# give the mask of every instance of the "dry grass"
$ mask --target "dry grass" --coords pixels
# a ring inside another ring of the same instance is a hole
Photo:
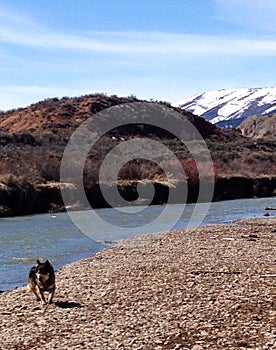
[[[162,144],[173,152],[183,167],[183,171],[176,170],[176,161],[167,157],[160,151],[155,154],[157,162],[149,161],[143,159],[137,159],[129,162],[119,170],[118,176],[114,179],[113,164],[110,163],[109,177],[105,182],[110,183],[130,184],[134,182],[153,182],[172,186],[183,181],[183,172],[188,182],[196,186],[199,180],[198,166],[201,170],[201,181],[208,177],[213,165],[216,178],[239,176],[247,178],[270,177],[276,174],[276,142],[259,140],[255,141],[243,138],[236,130],[226,131],[218,128],[197,117],[183,111],[179,111],[179,118],[187,117],[198,129],[202,134],[211,153],[212,163],[206,156],[197,141],[190,141],[197,158],[196,163],[185,144],[165,130],[146,124],[128,125],[114,129],[102,137],[88,155],[84,168],[84,187],[90,189],[99,182],[99,170],[106,155],[116,146],[123,142],[121,135],[126,140],[148,137]],[[0,176],[4,176],[10,187],[27,182],[33,184],[59,181],[61,161],[65,147],[72,133],[81,123],[89,118],[98,116],[103,109],[125,103],[138,102],[135,96],[123,98],[101,94],[95,94],[76,98],[48,99],[24,108],[0,114]],[[75,175],[73,171],[70,181],[76,185],[80,184],[80,177],[79,166]],[[127,159],[131,154],[130,150],[126,150],[123,156]],[[74,169],[74,154],[70,168]],[[163,106],[170,107],[167,103],[158,102]],[[164,169],[170,169],[169,173],[165,174]],[[123,118],[128,119],[128,112]]]

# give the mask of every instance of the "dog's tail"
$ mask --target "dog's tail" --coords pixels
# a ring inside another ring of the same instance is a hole
[[[29,282],[26,287],[26,292],[31,292],[32,290],[32,288]]]
[[[36,290],[36,286],[32,280],[30,278],[26,287],[26,292],[34,292]]]

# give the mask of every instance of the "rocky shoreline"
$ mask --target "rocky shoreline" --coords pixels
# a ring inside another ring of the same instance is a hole
[[[267,350],[276,349],[276,309],[275,305],[276,287],[276,218],[264,218],[237,221],[231,224],[204,226],[191,231],[178,230],[133,238],[120,241],[112,248],[105,249],[91,257],[65,266],[57,272],[57,291],[54,304],[43,306],[36,302],[34,296],[26,292],[25,287],[2,293],[0,297],[0,348],[8,350],[47,349],[91,349],[95,350],[114,349],[181,349],[192,350],[213,349],[242,349]]]

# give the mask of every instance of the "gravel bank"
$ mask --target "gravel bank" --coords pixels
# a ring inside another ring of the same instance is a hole
[[[265,218],[264,219],[244,220],[230,224],[201,227],[193,231],[178,230],[160,234],[129,239],[118,242],[117,246],[101,251],[92,257],[67,265],[57,273],[57,291],[54,304],[45,307],[36,302],[34,296],[26,291],[24,287],[0,294],[0,349],[73,349],[144,349],[191,349],[195,350],[206,349],[276,349],[276,218]]]

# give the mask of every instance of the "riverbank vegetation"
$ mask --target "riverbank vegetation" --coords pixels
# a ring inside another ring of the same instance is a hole
[[[123,98],[96,94],[76,98],[48,99],[27,107],[0,114],[0,203],[5,213],[20,213],[12,203],[28,200],[34,203],[38,210],[61,210],[63,206],[59,190],[54,186],[60,179],[60,166],[64,150],[73,131],[83,122],[106,108],[124,103],[139,102],[134,96]],[[207,183],[209,170],[214,165],[215,185],[214,200],[256,196],[269,196],[275,194],[276,154],[275,141],[262,139],[254,140],[244,137],[236,130],[223,130],[198,117],[179,109],[172,108],[168,103],[142,101],[146,103],[157,103],[171,110],[178,112],[180,118],[188,118],[202,135],[209,149],[212,159],[200,158],[201,152],[200,146],[196,154],[201,163],[201,168],[205,169]],[[99,207],[106,205],[97,191],[99,182],[99,170],[106,155],[115,147],[126,141],[145,137],[161,143],[175,154],[184,170],[190,192],[189,201],[195,201],[197,196],[199,177],[197,163],[183,142],[166,130],[140,123],[136,125],[118,127],[103,135],[89,153],[83,169],[83,182],[87,193],[94,193],[93,204]],[[174,168],[174,159],[165,159],[161,153],[159,163],[140,158],[127,162],[120,170],[115,184],[112,177],[105,185],[114,186],[119,185],[130,201],[138,194],[135,190],[137,183],[153,183],[161,194],[166,192],[166,188],[183,184],[177,175],[165,174],[163,168]],[[166,195],[159,195],[154,204],[166,201]],[[70,178],[73,188],[78,186],[80,179]],[[37,201],[53,201],[46,204],[37,205]]]

